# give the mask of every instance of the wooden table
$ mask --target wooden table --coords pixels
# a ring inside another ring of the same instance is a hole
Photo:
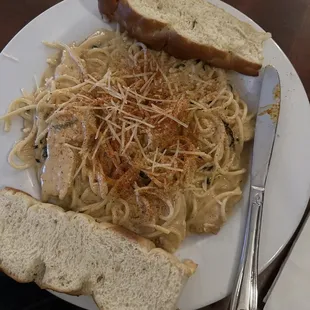
[[[274,39],[284,51],[295,67],[304,85],[309,98],[310,96],[310,0],[224,0],[229,4],[240,10],[251,18],[266,30],[272,33]],[[20,0],[16,1],[6,0],[0,0],[0,51],[6,45],[13,36],[31,20],[44,11],[62,0]],[[292,239],[286,248],[274,262],[260,277],[260,296],[264,297],[285,257],[294,239],[294,235]],[[204,310],[224,310],[227,306],[227,299],[215,304],[204,308]]]

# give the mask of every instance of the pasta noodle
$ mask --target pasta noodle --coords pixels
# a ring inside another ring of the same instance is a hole
[[[228,218],[234,204],[242,197],[241,182],[244,177],[246,164],[242,157],[245,140],[250,140],[253,134],[253,117],[248,113],[247,106],[229,84],[225,72],[195,60],[181,61],[162,52],[149,50],[144,44],[130,40],[126,35],[118,32],[105,31],[95,33],[80,44],[47,43],[50,47],[60,50],[56,57],[48,59],[49,68],[42,78],[41,84],[33,94],[27,94],[11,104],[7,114],[2,117],[5,122],[5,129],[9,130],[12,117],[19,115],[24,119],[24,138],[14,146],[9,156],[9,163],[18,170],[36,166],[41,183],[43,201],[51,201],[66,208],[91,215],[99,221],[106,221],[121,225],[152,240],[159,246],[174,252],[188,233],[216,233]]]

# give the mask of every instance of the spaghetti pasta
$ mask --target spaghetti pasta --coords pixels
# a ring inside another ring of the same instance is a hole
[[[143,44],[130,40],[126,35],[110,31],[103,31],[94,34],[80,44],[51,43],[47,45],[59,50],[58,56],[48,60],[49,68],[44,75],[40,86],[33,94],[24,96],[11,105],[7,114],[1,118],[9,130],[12,117],[19,114],[24,120],[24,138],[14,146],[9,158],[10,165],[18,169],[36,167],[41,183],[43,201],[52,201],[66,208],[91,215],[99,221],[109,221],[123,226],[154,241],[158,245],[173,253],[188,233],[216,233],[226,220],[234,205],[242,195],[240,183],[244,177],[246,164],[242,159],[245,140],[251,140],[253,129],[253,117],[248,113],[247,106],[232,89],[223,70],[213,68],[197,60],[181,61],[164,53],[150,50]],[[23,164],[16,164],[16,156]]]

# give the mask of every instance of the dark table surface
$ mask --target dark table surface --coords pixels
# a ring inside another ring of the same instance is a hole
[[[267,31],[272,33],[274,39],[286,54],[293,64],[303,83],[309,98],[310,92],[310,0],[226,0],[225,2],[233,6],[247,15]],[[39,289],[33,284],[17,284],[12,280],[0,273],[0,290],[1,294],[0,303],[0,309],[7,310],[50,310],[54,309],[61,310],[77,310],[78,308],[68,304],[48,293]],[[20,0],[16,1],[8,0],[0,0],[0,50],[2,50],[12,37],[30,21],[42,12],[62,0]],[[280,255],[260,277],[260,286],[261,306],[262,304],[262,299],[270,286],[289,250],[292,243],[298,231],[298,229],[288,245]],[[227,306],[227,299],[205,308],[205,310],[224,310]]]

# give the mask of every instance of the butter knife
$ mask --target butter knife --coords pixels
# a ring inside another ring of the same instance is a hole
[[[257,286],[258,268],[258,260],[261,226],[264,198],[265,186],[274,143],[280,107],[280,82],[277,70],[271,66],[267,66],[264,71],[262,85],[256,122],[251,172],[251,180],[247,220],[242,251],[238,273],[230,305],[230,310],[256,310],[258,301],[258,290]]]

